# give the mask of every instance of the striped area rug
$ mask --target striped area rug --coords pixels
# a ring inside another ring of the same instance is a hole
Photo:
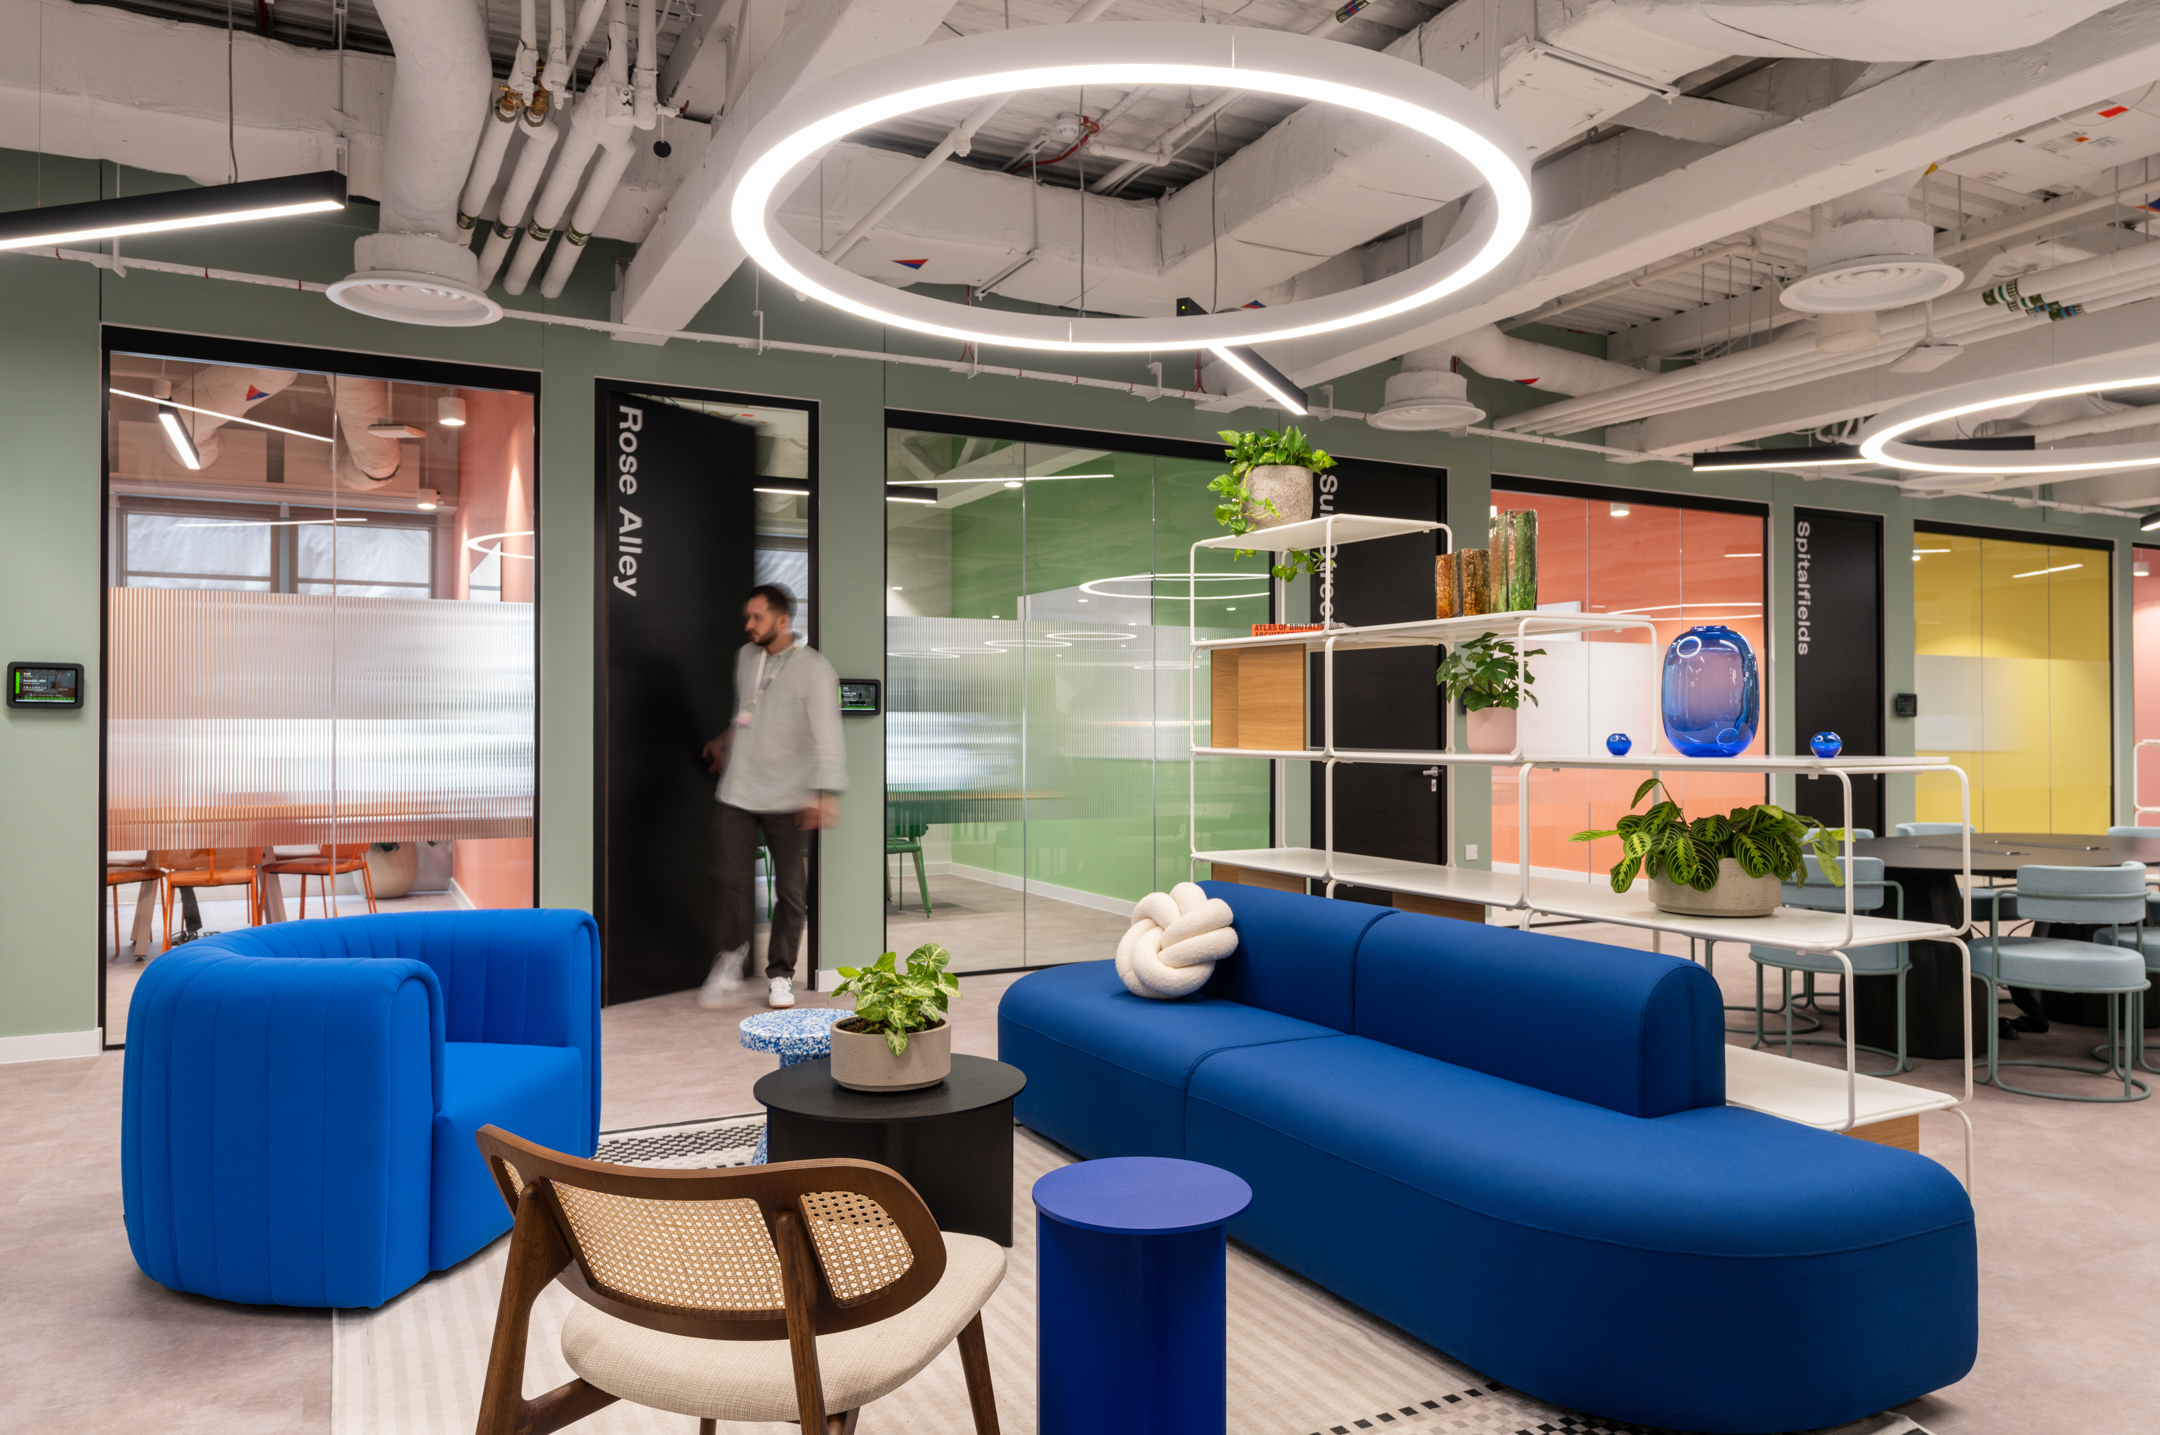
[[[1370,1435],[1397,1430],[1422,1435],[1666,1435],[1564,1411],[1498,1385],[1234,1243],[1229,1250],[1229,1429],[1237,1435]],[[333,1435],[467,1435],[474,1427],[508,1245],[503,1239],[453,1271],[437,1274],[377,1311],[334,1312]],[[984,1312],[1002,1427],[1007,1435],[1034,1435],[1034,1216],[1028,1193],[1037,1178],[1072,1158],[1023,1128],[1016,1133],[1015,1238],[1006,1279]],[[909,1385],[863,1410],[857,1435],[973,1435],[957,1353],[949,1349]],[[742,1117],[604,1137],[603,1154],[671,1166],[741,1164]],[[553,1285],[535,1306],[526,1380],[533,1395],[573,1378],[559,1351],[558,1333],[576,1298]],[[696,1435],[695,1419],[620,1402],[570,1428],[579,1435]],[[1926,1435],[1913,1421],[1889,1414],[1844,1427],[1834,1435]],[[802,1435],[794,1424],[724,1425],[729,1435]],[[649,1152],[619,1144],[633,1137],[651,1144]]]

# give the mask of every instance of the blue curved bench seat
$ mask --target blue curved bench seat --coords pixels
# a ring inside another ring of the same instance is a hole
[[[284,923],[211,937],[159,957],[143,972],[130,1003],[125,1060],[122,1171],[127,1237],[140,1269],[166,1287],[241,1303],[374,1308],[430,1273],[455,1264],[509,1229],[509,1216],[472,1138],[490,1122],[543,1145],[589,1157],[596,1147],[600,1098],[599,947],[593,919],[577,910],[421,912]]]
[[[1211,1163],[1245,1178],[1255,1199],[1229,1229],[1235,1238],[1489,1376],[1543,1399],[1616,1421],[1733,1435],[1814,1429],[1858,1419],[1962,1379],[1976,1356],[1977,1292],[1973,1213],[1965,1191],[1941,1164],[1914,1154],[1723,1105],[1722,998],[1700,966],[1656,954],[1229,884],[1204,883],[1233,906],[1241,941],[1199,997],[1171,1004],[1131,996],[1106,961],[1044,970],[1013,984],[999,1006],[1000,1056],[1028,1073],[1017,1119],[1082,1156],[1171,1155]]]

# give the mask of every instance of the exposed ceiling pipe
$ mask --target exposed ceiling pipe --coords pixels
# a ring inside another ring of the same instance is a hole
[[[526,221],[540,179],[561,138],[561,129],[551,108],[537,128],[528,125],[498,211],[479,256],[478,266],[482,285],[492,283],[515,236]]]
[[[541,286],[544,298],[558,298],[635,154],[635,134],[656,124],[657,52],[655,12],[651,0],[640,3],[637,60],[634,83],[623,85],[630,64],[627,28],[622,18],[624,0],[612,0],[608,57],[606,63],[608,98],[600,157],[584,187],[561,242],[556,245]],[[628,113],[621,112],[623,95],[628,94]]]
[[[460,230],[471,232],[499,175],[501,166],[520,117],[529,113],[537,96],[541,106],[535,124],[545,119],[546,93],[538,88],[535,77],[540,58],[536,42],[536,0],[521,0],[519,43],[512,62],[509,80],[499,88],[489,110],[491,121],[483,126],[482,136],[459,205],[457,220]]]
[[[2039,425],[2008,425],[2001,430],[2005,433],[2032,436],[2036,445],[2044,447],[2064,439],[2117,432],[2160,424],[2160,405],[2128,406],[2106,405],[2106,411]]]
[[[953,156],[968,154],[974,134],[1012,99],[1011,93],[987,97],[926,154],[901,180],[822,256],[835,264],[891,214],[896,207]],[[1063,23],[1074,24],[1092,22],[1108,9],[1116,0],[1089,0]]]
[[[397,475],[402,456],[398,438],[372,432],[370,427],[390,414],[390,394],[388,381],[344,375],[334,377],[334,399],[337,418],[336,479],[339,486],[364,492],[381,488]]]
[[[1929,333],[1929,315],[1918,306],[1885,315],[1880,348],[1851,354],[1819,353],[1811,336],[1802,335],[1662,375],[1649,376],[1625,388],[1499,420],[1503,426],[1571,432],[1697,407],[1728,395],[1770,391],[1813,379],[1881,366],[1919,342]],[[2136,247],[2021,278],[2020,289],[2045,292],[2046,299],[2086,309],[2111,306],[2160,293],[2160,245]],[[1932,333],[1937,340],[1973,342],[2047,320],[2032,310],[1989,301],[1993,291],[1967,291],[1933,302]]]
[[[632,102],[627,86],[615,82],[605,66],[571,108],[568,137],[560,145],[533,207],[532,217],[511,256],[502,286],[510,295],[522,295],[541,256],[569,208],[593,154],[613,132],[629,123]],[[612,0],[583,0],[569,52],[573,66],[603,11],[608,9]],[[611,50],[608,66],[623,52]]]
[[[233,417],[243,416],[256,405],[288,389],[298,376],[292,371],[258,368],[238,368],[216,364],[204,366],[191,376],[186,401],[196,410],[216,410],[212,413],[178,410],[179,421],[187,427],[202,467],[215,466],[222,451],[222,427]]]
[[[492,64],[479,8],[469,3],[442,3],[438,0],[377,0],[376,11],[392,44],[396,65],[384,159],[379,232],[355,242],[355,273],[330,288],[334,302],[362,313],[409,323],[460,326],[492,322],[502,312],[480,284],[476,256],[459,238],[458,199],[475,154],[493,85]]]
[[[1933,250],[1939,260],[1992,246],[2009,238],[2043,228],[2061,221],[2119,207],[2151,215],[2142,207],[2160,193],[2160,182],[2147,182],[2116,189],[2107,194],[2078,201],[2038,205],[2031,211],[2013,214],[1978,231],[1945,237]]]
[[[1756,259],[1765,257],[1752,239],[1725,244],[1703,252],[1649,268],[1627,279],[1572,297],[1550,303],[1508,322],[1512,325],[1545,322],[1560,315],[1727,258],[1741,257]]]

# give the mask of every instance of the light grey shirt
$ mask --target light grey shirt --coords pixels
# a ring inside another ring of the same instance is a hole
[[[772,655],[748,642],[737,651],[735,676],[736,706],[731,750],[715,795],[718,801],[753,812],[794,812],[810,805],[822,793],[838,793],[848,786],[835,670],[823,656],[798,641],[783,653]]]

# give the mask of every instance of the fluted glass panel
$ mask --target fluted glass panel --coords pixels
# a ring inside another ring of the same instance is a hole
[[[111,590],[108,738],[109,847],[124,850],[529,836],[533,829],[534,717],[534,606],[194,589],[124,588]]]

